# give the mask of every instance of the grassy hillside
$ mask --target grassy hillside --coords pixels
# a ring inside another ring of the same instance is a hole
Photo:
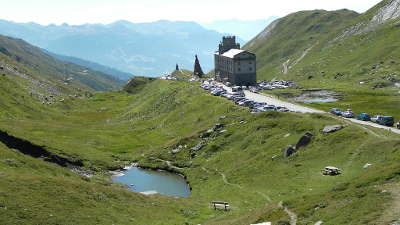
[[[122,86],[123,82],[108,75],[98,72],[73,64],[60,61],[46,54],[40,49],[29,44],[21,40],[2,36],[0,36],[0,63],[3,67],[8,66],[12,68],[18,68],[17,71],[37,80],[46,80],[55,85],[60,89],[70,89],[66,85],[71,85],[75,87],[88,90],[105,91],[105,90],[118,89]]]
[[[382,13],[387,10],[388,4],[396,1],[383,1],[365,13],[358,15],[353,12],[345,10],[331,12],[321,11],[309,11],[292,14],[280,19],[244,47],[255,52],[258,58],[258,79],[284,79],[293,80],[306,89],[312,88],[317,89],[327,89],[343,95],[342,102],[326,104],[315,104],[314,106],[323,109],[327,109],[331,107],[354,108],[358,113],[367,112],[373,114],[385,114],[400,117],[399,98],[400,90],[398,86],[400,82],[400,63],[398,62],[400,47],[398,38],[400,30],[398,28],[399,18],[390,19],[385,21],[380,21]],[[272,92],[287,97],[299,95],[299,91],[285,90]]]
[[[288,215],[277,205],[280,201],[299,216],[298,225],[322,220],[327,224],[375,224],[383,213],[389,213],[393,196],[389,192],[381,193],[386,184],[397,184],[400,138],[380,130],[366,129],[348,123],[343,130],[331,135],[323,135],[319,132],[326,125],[343,123],[327,116],[274,113],[249,114],[246,109],[236,106],[229,101],[212,96],[200,89],[196,83],[162,81],[142,82],[132,94],[121,92],[97,93],[89,98],[71,99],[68,104],[56,103],[50,110],[26,103],[21,99],[14,99],[22,107],[32,107],[35,111],[28,115],[27,110],[15,111],[12,117],[1,116],[0,129],[44,147],[51,152],[72,160],[82,160],[85,170],[96,171],[94,178],[84,178],[72,173],[68,170],[13,151],[4,146],[0,146],[1,187],[0,192],[0,206],[4,210],[0,217],[1,223],[8,224],[111,224],[247,224],[264,221],[289,221]],[[180,199],[159,196],[146,197],[126,190],[119,185],[110,183],[107,169],[117,168],[133,160],[145,166],[175,170],[186,175],[193,189],[190,198]],[[311,144],[289,159],[282,158],[281,150],[291,144],[295,144],[307,130],[314,134]],[[319,171],[328,164],[343,168],[344,174],[338,177],[322,177]],[[230,212],[215,211],[209,206],[212,200],[230,201],[232,208]],[[199,136],[219,122],[225,124],[223,133],[215,132],[205,139]],[[190,149],[201,141],[206,145],[196,153]],[[172,155],[170,151],[180,145],[185,146],[180,153]],[[364,163],[372,163],[374,167],[363,169]],[[170,167],[161,160],[171,161],[174,167]],[[313,209],[320,205],[320,210]]]

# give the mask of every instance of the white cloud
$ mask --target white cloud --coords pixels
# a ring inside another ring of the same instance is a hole
[[[302,10],[324,9],[329,10],[335,10],[345,8],[351,9],[359,12],[363,12],[381,1],[379,0],[337,0],[333,1],[329,0],[284,0],[11,0],[0,0],[1,9],[0,19],[4,19],[19,22],[26,22],[33,21],[42,24],[48,24],[53,23],[60,24],[66,22],[70,24],[97,23],[110,23],[116,20],[124,19],[134,22],[147,22],[161,19],[174,20],[180,20],[204,22],[209,22],[215,20],[235,18],[245,20],[249,20],[266,18],[270,16],[284,16],[290,13]]]

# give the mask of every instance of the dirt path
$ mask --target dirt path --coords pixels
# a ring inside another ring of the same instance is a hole
[[[373,224],[382,225],[395,225],[400,224],[400,183],[396,183],[394,184],[390,184],[384,185],[382,186],[383,192],[389,192],[391,195],[393,200],[389,203],[388,203],[387,207],[380,218]]]
[[[287,74],[289,71],[289,67],[290,59],[288,60],[282,64],[283,67],[282,72],[283,74]]]
[[[288,215],[290,218],[290,225],[296,225],[297,223],[297,215],[286,207],[286,206],[283,205],[283,202],[280,202],[279,205],[279,207],[283,209]]]
[[[222,181],[226,184],[233,186],[242,190],[244,189],[245,188],[244,187],[238,184],[236,184],[229,182],[225,174],[217,170],[214,171],[221,175]],[[267,195],[259,191],[252,191],[252,190],[248,188],[244,190],[248,190],[250,192],[255,193],[259,195],[266,200],[267,200],[268,203],[271,203],[272,201],[272,199]],[[208,169],[204,167],[201,167],[202,170],[208,173],[210,173],[212,172]]]

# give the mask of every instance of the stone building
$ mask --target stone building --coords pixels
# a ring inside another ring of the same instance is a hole
[[[223,39],[219,46],[219,50],[214,54],[215,66],[215,74],[218,81],[224,82],[228,82],[235,86],[252,86],[256,84],[256,58],[255,54],[249,52],[244,50],[240,50],[240,44],[236,43],[236,36],[230,37],[223,37]]]

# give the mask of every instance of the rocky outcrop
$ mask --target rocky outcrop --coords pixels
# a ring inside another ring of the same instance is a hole
[[[336,132],[344,128],[344,126],[340,125],[334,125],[332,126],[326,126],[322,131],[322,133],[326,134]]]
[[[299,140],[295,146],[293,146],[291,145],[286,148],[282,150],[284,159],[285,158],[287,158],[296,153],[301,148],[306,146],[311,143],[312,139],[312,138],[314,135],[310,132],[306,132]]]
[[[290,145],[291,146],[289,146],[283,150],[283,156],[284,158],[288,158],[289,157],[295,153],[296,153],[296,149],[295,147]]]
[[[387,21],[398,18],[400,17],[400,0],[391,0],[388,4],[381,8],[378,12],[372,19],[370,23],[372,25],[378,25],[386,22]]]
[[[53,163],[65,167],[82,167],[83,163],[80,161],[72,161],[66,158],[57,155],[46,150],[44,146],[40,146],[32,143],[26,140],[9,135],[8,132],[0,131],[0,141],[9,148],[30,156],[43,159],[45,161]]]
[[[355,25],[344,30],[342,34],[337,37],[332,41],[335,41],[340,40],[353,35],[356,35],[368,32],[373,30],[378,26],[387,22],[388,21],[395,19],[400,18],[400,0],[389,0],[387,4],[380,8],[372,18],[371,20],[363,22],[361,22]]]
[[[305,135],[302,136],[298,142],[295,147],[296,149],[297,150],[302,147],[304,147],[308,145],[312,140],[312,138],[314,135],[310,132],[306,132]]]

